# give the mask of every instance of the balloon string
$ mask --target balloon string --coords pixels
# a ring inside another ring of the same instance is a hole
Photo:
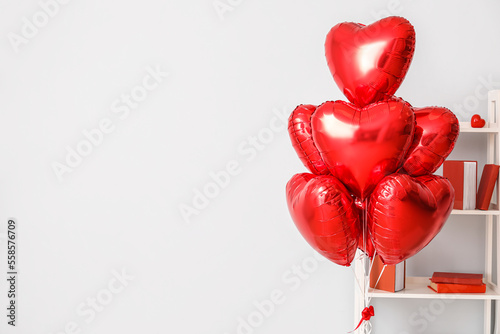
[[[370,296],[368,292],[369,290],[370,277],[374,262],[376,254],[375,250],[372,259],[371,258],[368,274],[364,271],[365,276],[367,284],[366,289],[363,293],[367,298],[365,300],[365,307],[362,313],[362,317],[357,327],[353,332],[357,330],[361,326],[362,333],[367,334],[371,334],[373,327],[369,319],[374,315],[374,308],[370,305],[373,295]],[[377,286],[384,272],[387,265],[384,265],[378,277],[374,286],[375,287]],[[369,255],[363,255],[367,257]],[[365,265],[363,268],[365,270]]]
[[[369,275],[371,274],[371,269],[372,269],[375,258],[376,254],[377,256],[377,252],[375,249],[374,252],[372,259],[370,263],[370,268],[368,276]]]
[[[371,325],[369,321],[370,317],[372,317],[368,315],[373,312],[373,307],[369,307],[369,298],[368,294],[369,284],[369,271],[367,274],[366,261],[368,257],[367,252],[368,252],[367,245],[367,239],[368,235],[367,230],[367,200],[365,199],[362,203],[362,211],[361,220],[362,236],[363,252],[361,252],[359,257],[359,261],[362,266],[362,273],[364,281],[364,286],[360,288],[362,295],[364,304],[364,308],[362,312],[362,317],[358,325],[353,332],[362,326],[361,331],[366,334],[371,333]]]
[[[370,334],[371,332],[371,324],[367,325],[364,325],[368,322],[370,321],[364,321],[363,318],[364,317],[363,312],[367,313],[366,312],[367,307],[364,307],[362,314],[362,319],[361,319],[359,324],[358,325],[353,331],[349,332],[350,333],[355,332],[360,326],[363,334]],[[351,267],[350,267],[353,273],[357,286],[359,290],[362,295],[364,303],[365,301],[365,287],[361,286],[360,280],[356,273],[356,272],[352,265]],[[358,261],[364,261],[364,253],[360,252],[360,254],[357,258]],[[365,275],[365,270],[363,267],[363,272],[360,274]],[[363,266],[364,268],[364,262],[362,262]],[[367,328],[366,326],[368,326],[368,330]]]
[[[365,199],[362,204],[363,214],[363,220],[362,224],[363,234],[363,244],[365,252],[362,263],[363,263],[363,270],[365,281],[365,287],[363,292],[363,296],[365,301],[365,307],[368,307],[369,303],[368,295],[369,283],[369,271],[367,274],[366,269],[366,265],[365,261],[368,256],[366,252],[368,252],[367,245],[367,210],[367,205],[368,201],[369,200]],[[369,267],[368,270],[370,269]]]
[[[352,265],[351,267],[350,267],[353,273],[353,275],[357,284],[358,287],[361,292],[363,292],[363,288],[362,288],[359,280],[356,274],[355,270]],[[363,298],[364,300],[364,295]]]
[[[352,271],[357,285],[363,297],[364,307],[362,314],[362,318],[356,328],[351,332],[353,332],[360,328],[364,334],[371,334],[372,330],[372,326],[370,319],[374,314],[374,310],[373,306],[368,306],[372,297],[368,294],[370,283],[369,278],[375,257],[377,251],[375,251],[372,259],[368,262],[369,264],[368,273],[366,266],[366,261],[369,256],[365,253],[368,251],[366,246],[367,244],[367,212],[366,207],[367,201],[365,200],[362,204],[362,226],[363,246],[364,252],[360,252],[356,259],[362,265],[362,269],[361,273],[363,276],[365,284],[362,286],[359,278],[353,266],[350,267]],[[385,268],[385,264],[378,278],[375,286],[377,285]]]
[[[378,287],[377,286],[380,280],[387,265],[384,264],[384,265],[375,284],[374,287]],[[369,299],[368,303],[370,303],[372,298],[373,298],[373,295],[369,297]],[[370,270],[371,272],[371,267]]]
[[[370,277],[371,271],[376,254],[375,250],[371,261],[369,261],[368,272],[366,266],[366,261],[369,257],[368,253],[369,251],[367,246],[368,242],[368,215],[367,211],[368,201],[369,200],[365,199],[362,204],[362,208],[363,212],[362,217],[363,221],[362,222],[363,244],[363,248],[365,252],[362,256],[363,271],[365,282],[365,286],[363,292],[364,305],[365,307],[362,313],[362,318],[359,323],[357,329],[362,325],[362,332],[365,334],[371,334],[372,330],[372,325],[370,319],[374,314],[374,310],[373,306],[369,306],[372,298],[369,294],[370,282]],[[375,286],[377,285],[383,271],[383,269],[379,277]]]

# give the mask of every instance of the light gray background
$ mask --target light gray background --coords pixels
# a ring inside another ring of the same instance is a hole
[[[73,0],[59,6],[58,12],[16,51],[8,37],[22,32],[23,16],[30,20],[42,10],[38,1],[0,0],[0,222],[4,228],[8,216],[19,219],[19,302],[18,325],[14,330],[6,325],[5,310],[0,313],[0,333],[236,333],[240,317],[246,319],[257,310],[255,304],[281,291],[281,302],[259,325],[246,333],[344,333],[353,329],[353,270],[313,259],[313,252],[296,230],[287,212],[284,188],[292,174],[305,171],[290,144],[283,122],[276,114],[289,114],[297,104],[344,99],[330,75],[324,56],[323,41],[331,26],[343,21],[370,23],[391,13],[408,18],[417,31],[416,53],[408,74],[397,94],[416,106],[436,105],[451,108],[465,122],[474,112],[486,116],[486,100],[482,94],[489,88],[500,88],[500,1],[484,0],[471,2],[416,0],[386,1],[294,1],[224,0],[231,9],[219,16],[212,1],[146,1]],[[484,222],[479,218],[453,218],[430,246],[408,262],[410,275],[429,275],[436,270],[483,271]],[[374,333],[421,333],[423,327],[412,322],[421,308],[435,307],[428,301],[375,301]],[[482,302],[455,302],[426,323],[425,333],[481,333],[482,324]],[[68,148],[75,149],[85,138],[81,131],[95,129],[103,119],[109,119],[115,128],[60,182],[53,171],[53,163],[64,163]],[[124,120],[111,110],[112,103],[141,84],[149,68],[159,67],[170,74]],[[226,186],[187,222],[179,212],[182,205],[192,205],[196,193],[212,182],[210,173],[224,170],[230,161],[236,161],[238,174],[232,175]],[[471,135],[458,146],[453,158],[481,159],[482,137]],[[77,310],[96,296],[107,304],[91,319]],[[110,292],[108,285],[122,269],[132,277],[118,293]],[[260,134],[268,141],[254,154],[249,152],[251,138]],[[5,309],[7,282],[0,280],[1,311]],[[289,270],[306,265],[310,273],[298,276]],[[5,273],[5,251],[2,243],[0,263]]]

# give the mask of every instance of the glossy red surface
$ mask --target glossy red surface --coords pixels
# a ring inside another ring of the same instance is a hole
[[[414,53],[415,39],[415,32],[413,27],[406,19],[399,17],[387,17],[367,26],[358,23],[346,22],[334,26],[327,35],[325,47],[327,62],[335,81],[345,96],[353,103],[361,107],[386,98],[394,94],[402,82],[408,70]]]
[[[332,176],[316,176],[312,174],[304,173],[294,175],[286,186],[286,191],[288,207],[293,220],[299,231],[308,243],[321,254],[335,263],[344,266],[349,266],[353,259],[356,251],[359,237],[359,228],[358,213],[352,197],[342,183]]]
[[[454,198],[454,191],[450,182],[446,179],[439,176],[429,175],[414,177],[404,174],[394,174],[385,178],[372,193],[368,207],[368,227],[375,249],[385,264],[396,264],[407,259],[420,251],[436,236],[443,226],[451,212]]]
[[[414,108],[417,124],[414,139],[414,144],[408,153],[403,167],[409,175],[417,176],[434,173],[440,167],[444,161],[452,151],[459,134],[459,122],[455,115],[448,109],[440,107],[427,107],[423,108]]]
[[[310,105],[299,105],[292,113],[289,118],[288,125],[288,130],[292,145],[301,161],[313,174],[320,175],[328,175],[329,171],[319,153],[312,138],[312,131],[310,121],[312,113],[316,110],[316,106]]]
[[[391,100],[371,104],[363,108],[358,108],[352,104],[341,101],[327,102],[318,107],[311,117],[312,135],[315,144],[330,173],[341,181],[353,195],[362,199],[366,198],[378,183],[386,176],[396,171],[401,165],[408,149],[412,143],[415,123],[415,118],[411,107],[402,100]]]

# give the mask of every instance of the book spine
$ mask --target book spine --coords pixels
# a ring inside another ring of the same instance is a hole
[[[464,161],[445,161],[443,165],[443,176],[449,180],[453,187],[455,191],[455,197],[454,202],[453,209],[464,210]]]
[[[477,194],[476,204],[476,208],[480,210],[488,210],[496,183],[498,177],[500,166],[491,164],[486,164],[483,169],[483,171],[480,182]]]
[[[436,284],[438,293],[483,293],[486,291],[486,287],[484,284],[479,286],[473,285],[450,284],[449,284]]]
[[[434,283],[439,284],[457,284],[470,285],[474,285],[479,286],[477,285],[482,285],[483,283],[482,279],[478,279],[458,278],[448,278],[438,277],[434,277],[430,280]]]
[[[468,161],[464,163],[464,177],[463,181],[464,185],[464,199],[463,210],[474,210],[476,207],[477,182],[477,162]]]

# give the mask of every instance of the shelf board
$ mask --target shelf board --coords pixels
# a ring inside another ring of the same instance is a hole
[[[429,277],[406,277],[406,287],[404,290],[394,293],[384,291],[370,288],[368,294],[374,298],[389,298],[432,299],[459,299],[482,300],[500,300],[500,295],[493,290],[487,287],[485,293],[436,293],[428,287],[429,281]]]
[[[453,215],[500,215],[500,210],[457,210],[453,209],[451,213]]]
[[[498,133],[500,129],[497,125],[498,124],[492,124],[486,123],[485,127],[481,128],[472,128],[470,124],[470,122],[460,122],[460,133],[464,132],[469,133]]]

